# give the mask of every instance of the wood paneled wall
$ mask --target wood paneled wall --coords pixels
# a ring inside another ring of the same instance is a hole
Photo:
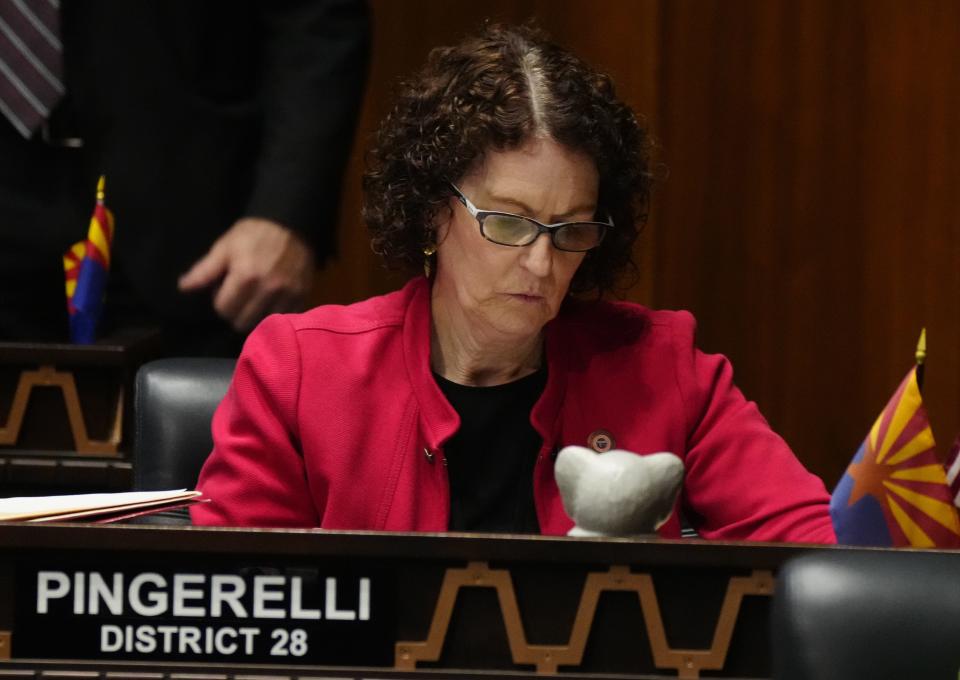
[[[946,0],[909,3],[892,0],[489,0],[485,4],[438,0],[373,0],[374,53],[356,150],[349,172],[340,227],[341,257],[319,277],[317,302],[347,302],[395,288],[402,280],[385,272],[370,250],[359,215],[362,148],[389,105],[396,80],[420,65],[431,47],[453,42],[488,18],[513,22],[535,17],[558,40],[613,76],[624,99],[646,118],[669,174],[656,190],[651,221],[636,253],[644,275],[627,297],[653,306],[690,309],[699,318],[701,347],[730,356],[740,385],[806,463],[832,486],[910,364],[920,327],[928,328],[929,356],[925,397],[939,445],[945,451],[960,426],[960,5]]]

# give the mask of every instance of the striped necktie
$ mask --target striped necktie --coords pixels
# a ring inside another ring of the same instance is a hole
[[[0,110],[24,137],[30,138],[47,118],[55,105],[64,93],[62,78],[62,50],[59,25],[59,0],[0,0]]]

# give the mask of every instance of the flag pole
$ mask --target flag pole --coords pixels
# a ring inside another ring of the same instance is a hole
[[[917,366],[916,372],[918,386],[922,391],[924,372],[924,367],[927,354],[926,337],[926,330],[923,326],[915,351],[915,358]]]

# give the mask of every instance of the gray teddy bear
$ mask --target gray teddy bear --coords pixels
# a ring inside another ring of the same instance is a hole
[[[667,452],[642,455],[620,450],[598,453],[593,450],[578,446],[566,446],[559,454],[556,461],[555,472],[565,511],[576,523],[568,534],[572,536],[633,536],[652,533],[668,519],[672,512],[682,484],[684,472],[683,462],[674,454]]]

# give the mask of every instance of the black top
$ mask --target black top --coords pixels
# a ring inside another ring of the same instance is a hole
[[[451,499],[449,530],[521,533],[539,533],[533,494],[533,469],[543,440],[530,423],[530,413],[546,385],[547,373],[544,367],[535,373],[516,381],[502,385],[483,387],[461,385],[434,374],[435,380],[451,405],[461,417],[461,428],[444,446]]]

